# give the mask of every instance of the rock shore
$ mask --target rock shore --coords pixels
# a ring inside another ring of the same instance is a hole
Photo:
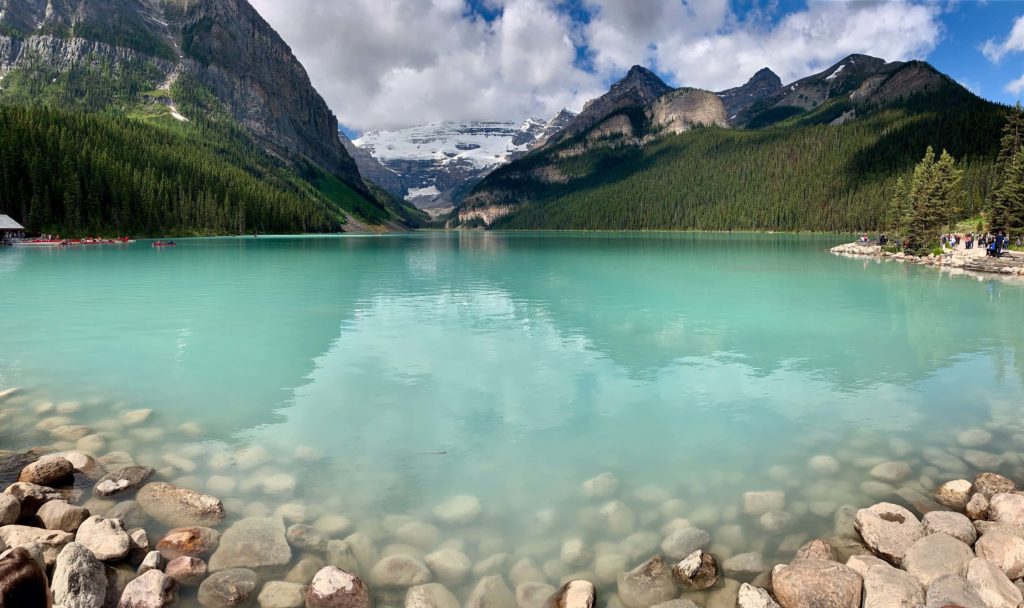
[[[957,250],[940,255],[931,254],[923,256],[917,256],[899,252],[895,253],[884,251],[882,246],[855,242],[837,246],[830,249],[831,253],[844,256],[871,258],[938,267],[951,272],[973,272],[993,274],[1012,277],[1024,276],[1024,254],[1017,252],[1011,252],[998,259],[987,257],[983,249]]]

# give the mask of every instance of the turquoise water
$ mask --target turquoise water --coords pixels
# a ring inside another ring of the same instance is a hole
[[[225,499],[246,514],[297,501],[365,523],[395,512],[428,519],[432,506],[456,493],[479,496],[485,512],[473,539],[489,533],[512,543],[551,538],[536,521],[555,522],[559,534],[604,539],[586,519],[593,509],[579,488],[582,481],[607,470],[623,479],[622,498],[638,513],[636,528],[656,531],[677,515],[713,531],[731,523],[749,528],[747,545],[773,556],[780,540],[737,511],[745,490],[783,489],[799,523],[787,532],[832,530],[832,516],[806,512],[812,500],[863,504],[869,457],[908,460],[920,487],[944,474],[919,451],[930,446],[964,456],[955,436],[969,427],[989,428],[996,436],[984,450],[1003,459],[1002,468],[1020,466],[1015,440],[1024,407],[1024,288],[1012,282],[946,274],[930,268],[836,257],[825,252],[841,237],[775,235],[429,233],[397,236],[183,240],[174,249],[156,250],[144,243],[114,248],[0,251],[0,387],[24,387],[13,408],[26,422],[0,428],[0,449],[23,449],[51,440],[31,428],[49,403],[81,402],[73,421],[95,426],[108,449],[123,449],[158,467],[164,476],[204,490],[215,471],[240,479],[283,471],[298,478],[294,493],[269,492],[243,480]],[[122,409],[153,408],[152,426],[165,430],[164,436],[133,434],[104,422]],[[808,470],[807,460],[828,453],[842,461],[842,471],[823,480]],[[264,464],[222,462],[242,446],[264,447],[272,457]],[[166,462],[167,452],[191,456],[195,471]],[[685,510],[667,515],[666,499],[685,500]],[[183,422],[199,426],[189,434],[176,431]]]

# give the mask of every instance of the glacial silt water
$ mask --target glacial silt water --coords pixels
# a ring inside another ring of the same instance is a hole
[[[124,247],[0,251],[0,388],[23,387],[5,403],[0,449],[73,448],[78,438],[52,435],[44,420],[87,426],[96,456],[119,449],[156,468],[161,478],[222,496],[232,517],[273,512],[284,503],[302,503],[315,516],[340,514],[387,545],[397,521],[434,521],[433,507],[456,494],[478,496],[484,512],[470,527],[441,525],[442,541],[455,539],[475,561],[501,550],[548,565],[555,584],[562,540],[578,537],[604,550],[630,536],[638,545],[684,524],[707,529],[720,556],[756,550],[774,560],[810,534],[837,534],[836,509],[883,499],[906,503],[931,491],[936,483],[985,468],[1014,472],[1024,450],[1024,287],[997,279],[953,275],[930,268],[836,257],[825,252],[842,237],[721,234],[516,234],[472,232],[376,236],[186,240],[161,251],[142,242]],[[789,519],[780,528],[744,513],[742,494],[752,490],[783,490]],[[914,471],[906,480],[872,479],[875,464],[905,460]],[[580,484],[605,471],[619,477],[619,488],[588,498]],[[151,408],[154,414],[139,427],[116,422],[122,411]],[[991,440],[962,445],[957,435],[972,427],[988,430]],[[602,506],[619,499],[633,516],[621,518]]]

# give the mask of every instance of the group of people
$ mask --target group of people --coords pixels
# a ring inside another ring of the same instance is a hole
[[[986,255],[993,257],[1000,257],[1011,245],[1011,238],[1003,232],[996,233],[976,234],[971,233],[963,234],[950,233],[942,235],[941,240],[942,248],[954,250],[962,246],[965,249],[973,249],[979,247],[986,249]],[[1016,247],[1022,247],[1022,239],[1019,235],[1014,243]]]

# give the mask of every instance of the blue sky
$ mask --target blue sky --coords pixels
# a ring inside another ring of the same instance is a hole
[[[984,98],[1006,103],[1018,101],[1024,88],[1024,1],[902,0],[847,1],[837,0],[289,0],[252,0],[257,9],[288,41],[350,135],[373,129],[397,128],[442,120],[518,120],[550,117],[563,107],[579,110],[586,101],[603,93],[635,63],[652,68],[672,85],[720,90],[741,84],[761,67],[771,67],[786,83],[823,70],[853,52],[895,60],[925,59]]]

